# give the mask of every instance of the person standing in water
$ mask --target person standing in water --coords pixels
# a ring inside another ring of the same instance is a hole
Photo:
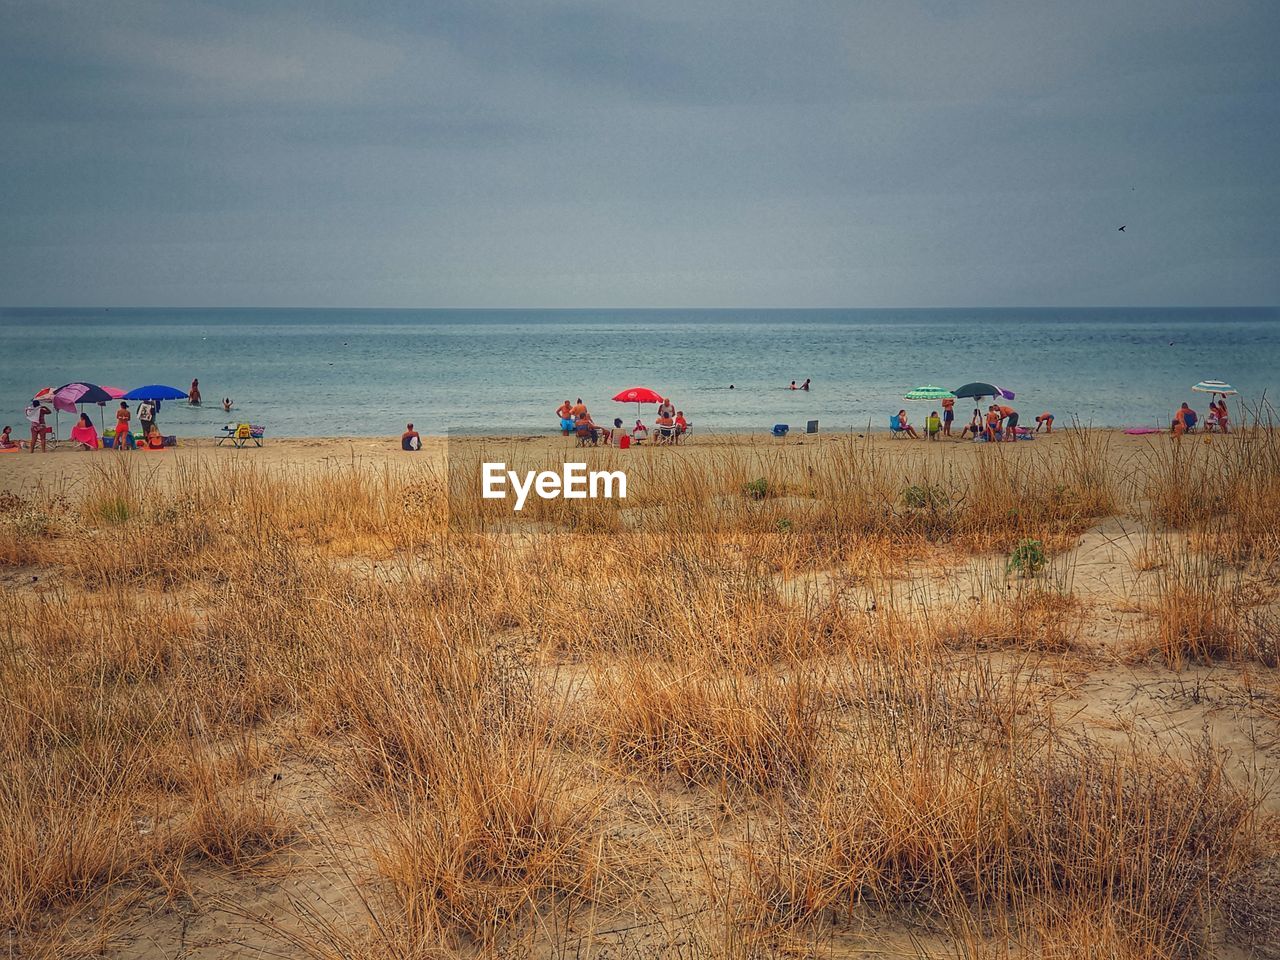
[[[189,404],[192,406],[201,406],[201,397],[198,378],[192,380],[192,383],[188,395]]]

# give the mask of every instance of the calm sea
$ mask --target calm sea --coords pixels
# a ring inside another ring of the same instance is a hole
[[[1280,397],[1280,308],[1144,309],[697,310],[7,309],[0,309],[0,338],[6,358],[0,389],[0,418],[19,427],[33,391],[79,379],[128,389],[156,381],[185,388],[198,376],[206,406],[166,403],[159,419],[165,431],[187,436],[213,433],[230,418],[266,424],[274,436],[396,434],[411,419],[424,432],[496,430],[549,431],[555,427],[554,410],[562,400],[583,397],[598,421],[635,415],[636,407],[609,400],[621,388],[642,384],[666,393],[702,429],[764,429],[775,423],[818,419],[824,429],[884,428],[906,390],[929,383],[952,389],[969,380],[987,380],[1015,391],[1024,422],[1043,410],[1053,410],[1061,424],[1075,417],[1087,424],[1117,426],[1166,424],[1180,401],[1199,399],[1187,388],[1204,378],[1228,379],[1250,403]],[[786,390],[790,380],[813,380],[809,394]],[[234,398],[236,412],[229,418],[219,408],[222,396]],[[917,422],[930,408],[919,403],[911,408]]]

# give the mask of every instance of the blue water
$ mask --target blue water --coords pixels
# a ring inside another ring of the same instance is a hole
[[[1280,308],[800,310],[614,310],[28,309],[0,308],[0,340],[7,358],[0,381],[0,420],[19,426],[33,391],[79,379],[127,389],[153,381],[182,387],[199,377],[206,406],[166,403],[159,420],[166,433],[209,436],[230,419],[267,424],[273,436],[397,434],[410,419],[424,432],[550,430],[560,401],[582,396],[598,421],[635,415],[636,408],[608,399],[625,386],[644,385],[667,393],[701,429],[744,429],[819,419],[824,429],[883,427],[905,391],[924,383],[953,388],[969,380],[987,380],[1016,391],[1024,423],[1043,410],[1099,426],[1166,425],[1180,401],[1190,400],[1203,411],[1203,398],[1189,392],[1190,385],[1206,377],[1229,380],[1249,402],[1280,397]],[[789,381],[812,378],[811,393],[790,392]],[[228,418],[219,407],[223,395],[235,399],[235,413]],[[909,408],[918,422],[933,406],[917,404]],[[968,419],[963,401],[957,418]]]

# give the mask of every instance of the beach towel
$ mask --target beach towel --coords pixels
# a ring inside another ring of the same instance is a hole
[[[98,449],[100,445],[97,431],[92,427],[88,427],[77,425],[71,431],[71,440],[75,442],[84,443],[92,449]]]

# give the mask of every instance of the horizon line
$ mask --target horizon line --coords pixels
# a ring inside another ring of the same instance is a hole
[[[141,304],[38,304],[0,305],[0,311],[19,310],[313,310],[321,311],[356,310],[477,312],[526,311],[724,311],[743,310],[766,311],[806,311],[939,310],[1141,310],[1161,309],[1182,310],[1207,309],[1280,309],[1280,304],[1247,303],[1135,304],[1092,304],[1088,305],[1040,304],[995,305],[985,304],[937,305],[884,305],[862,306],[838,305],[814,306],[637,306],[445,306],[308,305],[178,304],[142,305]]]

